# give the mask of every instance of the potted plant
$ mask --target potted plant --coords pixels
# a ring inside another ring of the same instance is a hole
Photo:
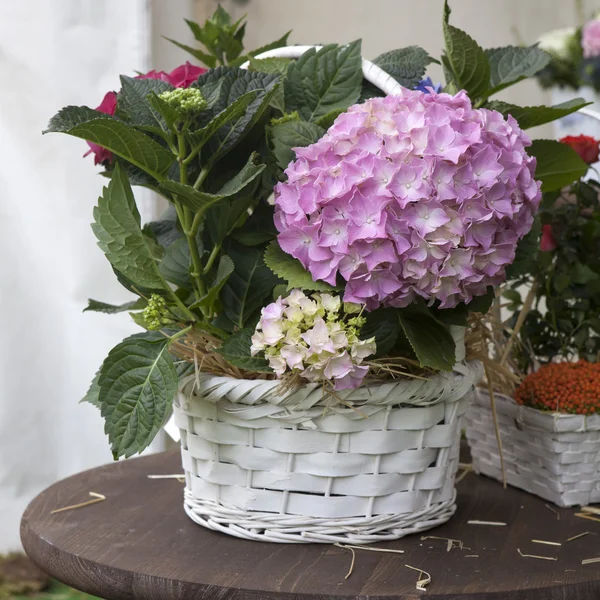
[[[519,107],[489,99],[491,95],[531,75],[547,60],[544,52],[534,47],[484,50],[464,32],[450,25],[447,4],[443,21],[446,51],[441,59],[446,75],[445,94],[422,81],[431,58],[422,48],[410,47],[385,53],[372,62],[361,59],[360,40],[343,46],[287,47],[287,35],[267,47],[247,53],[241,47],[245,23],[232,21],[221,7],[205,25],[189,24],[202,49],[184,47],[210,69],[201,73],[189,64],[174,72],[122,78],[122,88],[98,109],[68,106],[51,119],[48,129],[88,140],[109,181],[94,211],[93,230],[118,279],[135,297],[123,307],[90,300],[89,310],[128,311],[145,332],[129,337],[109,352],[85,399],[100,407],[115,458],[134,455],[146,447],[172,413],[181,432],[183,465],[186,473],[185,509],[195,522],[236,536],[269,541],[314,542],[389,540],[445,522],[455,510],[454,478],[462,420],[469,393],[480,376],[479,362],[465,360],[463,336],[469,311],[485,312],[521,241],[530,230],[541,196],[539,183],[558,190],[581,170],[582,161],[572,149],[552,141],[531,142],[522,130],[576,111],[585,101],[561,107]],[[142,226],[131,188],[139,184],[165,196],[171,207],[163,220]]]
[[[537,78],[544,89],[551,89],[553,102],[557,104],[567,103],[576,97],[583,97],[591,103],[591,107],[595,112],[600,112],[600,100],[598,94],[600,90],[600,14],[596,14],[582,25],[550,31],[540,37],[538,46],[547,52],[551,59],[545,67],[537,73]],[[556,121],[554,125],[557,138],[584,132],[595,137],[600,137],[600,122],[583,114],[573,114]]]
[[[479,393],[467,416],[467,436],[471,447],[475,471],[500,479],[563,506],[600,502],[600,473],[598,469],[600,418],[600,354],[600,182],[592,179],[578,181],[561,190],[545,193],[539,215],[541,236],[539,248],[532,248],[530,263],[511,281],[504,292],[507,332],[498,342],[505,365],[523,378],[517,385],[504,385],[505,394],[496,394],[497,422],[502,444],[499,451],[489,394],[484,391]],[[589,163],[598,159],[598,140],[566,138]],[[528,290],[524,302],[521,292],[524,288]],[[497,376],[494,383],[502,383]]]

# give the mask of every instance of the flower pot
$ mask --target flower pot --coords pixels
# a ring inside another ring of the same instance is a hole
[[[544,412],[517,404],[513,399],[496,393],[498,425],[501,436],[507,483],[564,507],[600,502],[600,415],[578,415]],[[472,394],[473,400],[466,417],[467,437],[471,449],[474,471],[502,481],[500,459],[489,395],[482,390]]]
[[[308,384],[298,389],[282,391],[279,380],[242,380],[199,373],[183,381],[174,408],[175,423],[181,429],[182,457],[186,480],[185,511],[197,524],[238,537],[271,542],[344,542],[365,543],[396,539],[446,522],[455,511],[454,479],[458,464],[462,418],[467,409],[468,397],[480,375],[479,362],[457,364],[454,373],[441,373],[426,379],[402,379],[339,392],[333,397],[316,384]]]

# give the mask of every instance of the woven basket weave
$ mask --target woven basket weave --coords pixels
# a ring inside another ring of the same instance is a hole
[[[457,469],[462,418],[467,409],[468,395],[481,374],[479,363],[458,364],[453,374],[439,374],[430,378],[389,382],[338,393],[354,409],[323,393],[317,383],[280,394],[278,381],[232,379],[200,373],[183,381],[174,408],[175,424],[180,428],[183,465],[186,476],[185,507],[187,514],[198,524],[243,538],[277,542],[345,542],[365,543],[394,539],[444,523],[455,511],[454,475]]]
[[[496,404],[499,429],[502,440],[506,477],[508,483],[564,507],[600,502],[600,415],[571,415],[556,413],[545,413],[532,408],[518,405],[512,398],[496,394]],[[499,453],[489,396],[486,392],[479,391],[472,395],[473,401],[466,416],[467,436],[473,459],[474,471],[502,481]]]

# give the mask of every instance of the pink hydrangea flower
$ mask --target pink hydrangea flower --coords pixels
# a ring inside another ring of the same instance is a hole
[[[112,161],[112,153],[108,150],[97,144],[87,141],[90,150],[83,156],[87,156],[90,154],[94,154],[94,164],[97,165]],[[117,94],[113,91],[111,91],[106,93],[101,103],[96,109],[98,111],[111,116],[115,114],[117,103]]]
[[[451,307],[485,293],[488,286],[496,286],[505,279],[505,267],[513,261],[517,242],[529,231],[541,199],[540,183],[534,180],[536,161],[525,152],[531,142],[511,116],[506,119],[497,111],[474,109],[464,90],[454,96],[441,93],[404,90],[401,95],[368,100],[340,115],[324,137],[309,147],[295,149],[296,159],[286,169],[287,180],[275,187],[275,218],[281,248],[299,260],[314,278],[334,284],[339,277],[346,280],[344,300],[366,305],[369,310],[384,306],[403,307],[422,297],[430,304],[438,300],[441,307]]]
[[[588,22],[583,26],[582,33],[582,46],[584,58],[594,58],[600,56],[600,19],[595,19]]]

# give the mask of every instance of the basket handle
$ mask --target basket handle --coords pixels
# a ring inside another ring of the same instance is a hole
[[[394,78],[372,62],[363,58],[362,61],[362,69],[364,78],[387,95],[398,95],[402,93],[403,88]],[[316,45],[314,46],[309,45],[307,46],[288,46],[267,51],[255,57],[258,59],[275,57],[280,58],[298,58],[307,51],[312,48],[319,50],[323,47]],[[239,68],[247,69],[250,63],[247,61]]]
[[[576,114],[582,114],[598,121],[600,121],[600,113],[596,111],[590,109],[586,107],[579,109]]]

